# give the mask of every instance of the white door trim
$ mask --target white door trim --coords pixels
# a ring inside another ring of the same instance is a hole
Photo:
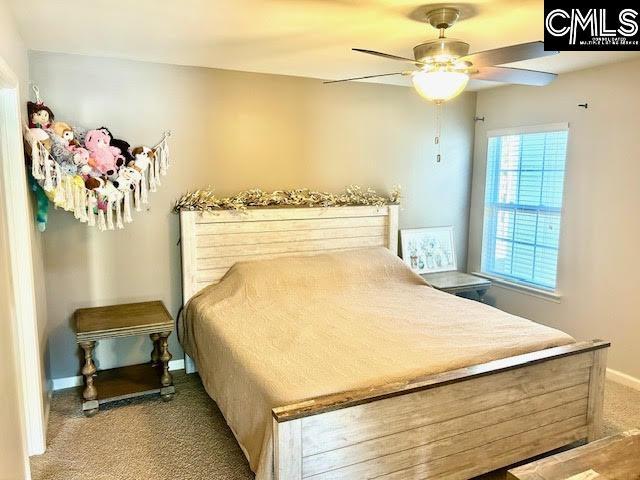
[[[17,342],[18,363],[28,454],[35,455],[44,453],[46,447],[44,411],[42,364],[40,352],[32,254],[32,237],[31,214],[28,203],[30,196],[28,190],[23,155],[20,108],[19,81],[4,60],[0,58],[0,166],[2,170],[4,198],[0,198],[6,208],[12,280],[13,286]]]

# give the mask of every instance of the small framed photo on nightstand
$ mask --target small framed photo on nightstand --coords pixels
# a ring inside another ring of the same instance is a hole
[[[414,271],[418,274],[457,270],[456,259],[454,245],[454,235],[453,226],[446,226],[442,227],[432,227],[412,229],[401,229],[401,244],[403,261]]]

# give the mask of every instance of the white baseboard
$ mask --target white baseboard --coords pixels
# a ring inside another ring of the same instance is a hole
[[[171,371],[178,370],[182,370],[185,368],[184,363],[184,359],[178,359],[174,360],[169,361],[169,370]]]
[[[52,379],[52,390],[55,391],[79,386],[83,385],[84,381],[82,376],[70,376],[72,377],[67,377],[55,379]],[[177,359],[169,362],[169,371],[184,370],[184,359]]]
[[[626,386],[636,390],[640,391],[640,379],[613,369],[607,367],[606,377],[610,380],[615,382]]]
[[[53,391],[56,391],[65,389],[79,386],[83,384],[83,376],[73,376],[71,377],[67,377],[55,379],[52,379]]]

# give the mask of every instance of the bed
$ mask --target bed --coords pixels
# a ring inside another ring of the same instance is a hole
[[[282,208],[211,212],[180,212],[184,303],[191,301],[179,329],[189,371],[198,370],[208,393],[216,401],[259,480],[338,479],[466,479],[581,440],[600,436],[607,341],[577,342],[564,333],[431,288],[397,259],[397,205],[376,207]]]

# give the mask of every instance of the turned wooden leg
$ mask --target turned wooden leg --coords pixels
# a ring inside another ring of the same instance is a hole
[[[95,341],[81,343],[80,345],[84,352],[84,365],[81,372],[85,379],[85,387],[83,391],[83,397],[85,401],[83,403],[83,411],[86,416],[91,416],[98,412],[97,390],[94,384],[94,377],[97,370],[93,361],[93,352],[95,345]]]
[[[154,333],[149,335],[153,343],[153,349],[151,353],[151,362],[152,366],[156,366],[159,364],[160,356],[160,350],[159,345],[160,333]]]
[[[160,360],[162,363],[162,374],[160,379],[162,387],[160,392],[162,399],[166,401],[171,400],[175,391],[172,376],[169,370],[169,361],[171,360],[172,356],[169,351],[168,346],[168,337],[171,332],[162,332],[159,340],[160,348]]]

